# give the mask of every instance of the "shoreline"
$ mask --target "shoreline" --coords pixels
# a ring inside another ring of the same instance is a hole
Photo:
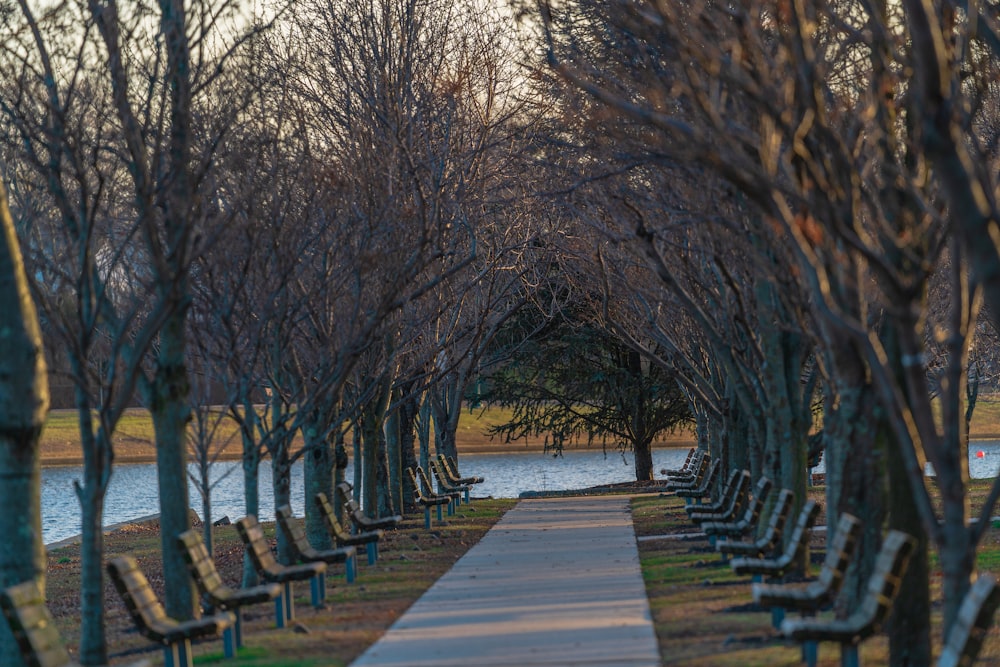
[[[487,455],[540,454],[544,453],[544,447],[540,444],[513,446],[508,443],[493,445],[459,445],[458,450],[459,455]],[[83,456],[68,456],[63,453],[47,455],[43,452],[41,456],[41,468],[56,467],[83,466]],[[143,465],[156,463],[156,457],[154,453],[147,455],[143,454],[115,455],[113,464],[134,464]],[[694,440],[679,439],[653,444],[653,450],[664,449],[689,448],[695,445]],[[241,460],[241,455],[224,452],[214,460],[218,462],[235,462]],[[567,451],[589,451],[601,449],[599,445],[589,447],[582,445],[567,447]],[[261,460],[269,461],[270,457],[265,454]],[[609,447],[608,452],[616,451],[614,447]]]

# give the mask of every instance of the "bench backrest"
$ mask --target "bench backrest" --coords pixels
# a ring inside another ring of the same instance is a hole
[[[276,560],[271,550],[270,545],[264,534],[263,530],[254,515],[248,515],[238,520],[235,525],[240,536],[246,547],[251,560],[256,570],[277,577],[284,568]]]
[[[437,460],[432,459],[427,462],[438,485],[438,489],[443,492],[447,489],[454,488],[454,484],[450,483],[445,474],[443,473]]]
[[[715,459],[710,465],[707,476],[704,479],[698,490],[703,494],[709,492],[719,478],[722,463],[720,459]]]
[[[351,515],[355,523],[363,523],[368,517],[364,514],[356,500],[354,500],[352,493],[353,489],[348,482],[342,482],[335,487],[341,498],[343,508]]]
[[[782,556],[778,559],[784,567],[801,558],[805,552],[809,533],[819,514],[820,508],[816,501],[809,500],[803,506]]]
[[[43,594],[35,580],[32,579],[7,588],[0,593],[0,604],[20,651],[24,663],[29,667],[63,667],[74,664],[60,636],[45,602]]]
[[[418,499],[422,500],[426,500],[427,496],[421,484],[418,480],[416,472],[414,468],[410,467],[407,471]],[[418,466],[416,470],[420,470]]]
[[[788,489],[781,489],[775,504],[772,508],[767,527],[764,533],[758,541],[760,545],[765,547],[777,543],[780,538],[791,511],[794,498],[794,493]]]
[[[288,539],[294,555],[296,558],[301,559],[302,554],[307,553],[312,550],[311,546],[302,524],[296,520],[289,505],[284,505],[275,509],[276,519],[280,528]]]
[[[866,593],[858,609],[852,615],[858,614],[874,632],[879,629],[887,616],[895,597],[898,593],[900,584],[908,563],[909,557],[916,545],[916,540],[906,533],[896,530],[890,530],[883,542],[867,587]]]
[[[938,667],[963,667],[973,664],[978,656],[995,612],[1000,603],[1000,590],[994,577],[987,573],[982,573],[978,578],[964,598],[955,621],[941,652]]]
[[[462,478],[457,469],[457,465],[453,459],[443,454],[439,454],[437,458],[442,469],[449,480],[455,483],[461,482]]]
[[[342,540],[350,538],[350,535],[337,517],[335,511],[326,494],[322,492],[318,492],[315,496],[315,501],[321,516],[329,532],[337,539]]]
[[[427,490],[427,495],[434,495],[433,487],[431,483],[424,470],[419,466],[415,466],[416,473]]]
[[[838,521],[836,531],[832,538],[828,538],[825,559],[818,580],[823,588],[831,598],[836,596],[842,585],[849,563],[854,551],[861,528],[861,521],[849,513],[842,512]]]
[[[178,535],[178,541],[182,549],[182,555],[199,590],[204,594],[211,597],[228,588],[222,579],[206,547],[199,531],[195,529],[190,529]]]
[[[139,568],[135,559],[130,556],[119,556],[107,562],[107,570],[117,591],[124,602],[137,628],[142,635],[155,642],[162,643],[164,639],[162,629],[164,625],[172,624],[157,596],[150,586],[148,580]]]
[[[745,506],[749,502],[750,488],[750,473],[745,470],[741,470],[738,478],[735,492],[730,499],[728,504],[722,510],[731,516],[735,514],[740,508]]]
[[[762,476],[755,487],[754,492],[747,506],[743,519],[748,525],[755,526],[759,519],[766,499],[773,485],[770,479],[766,476]]]

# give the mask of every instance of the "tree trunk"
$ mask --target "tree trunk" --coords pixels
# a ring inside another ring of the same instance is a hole
[[[635,473],[637,481],[644,481],[654,479],[654,471],[652,457],[652,444],[650,439],[644,439],[633,444],[634,451]]]
[[[417,416],[417,399],[411,396],[400,405],[399,414],[400,418],[399,427],[401,458],[401,474],[402,502],[401,509],[414,507],[414,492],[403,470],[417,466],[417,459],[415,449],[415,428]]]
[[[403,506],[402,489],[402,459],[401,422],[399,409],[395,409],[387,417],[384,430],[386,444],[387,464],[387,493],[391,506],[401,510]]]
[[[291,435],[283,433],[276,438],[275,446],[271,450],[272,476],[272,489],[275,508],[290,504],[290,487],[291,465],[289,450]],[[287,565],[294,565],[288,540],[280,528],[276,531],[277,543],[277,558],[280,563]]]
[[[153,381],[151,412],[156,440],[162,558],[165,587],[164,605],[168,615],[180,621],[194,618],[196,593],[177,539],[178,535],[190,528],[190,520],[186,458],[186,429],[190,414],[188,400],[189,388],[185,363],[185,312],[181,309],[169,316],[160,334],[160,346],[157,370]]]
[[[255,437],[256,427],[256,409],[252,402],[247,398],[244,403],[244,423],[241,429],[242,447],[242,467],[244,486],[245,515],[259,516],[260,503],[259,486],[260,449]],[[259,577],[248,554],[244,553],[242,583],[243,588],[259,585]]]
[[[308,421],[303,428],[304,445],[305,449],[303,466],[304,482],[304,517],[306,533],[311,544],[318,549],[329,549],[334,546],[331,537],[319,512],[314,500],[317,493],[323,493],[329,498],[333,498],[334,455],[330,444],[324,436],[327,425],[318,423],[318,415],[317,419]]]
[[[22,258],[8,206],[5,188],[0,183],[0,351],[0,438],[0,505],[6,509],[0,513],[0,533],[4,538],[0,543],[0,586],[5,587],[36,578],[44,591],[46,561],[41,529],[39,436],[48,410],[49,398],[44,350],[35,308],[30,296]],[[0,664],[16,666],[22,663],[16,643],[7,623],[0,623]]]
[[[929,573],[928,536],[920,516],[912,500],[914,495],[896,439],[884,428],[889,455],[887,464],[889,483],[889,528],[903,531],[917,539],[917,545],[910,557],[906,571],[903,576],[887,629],[890,643],[889,664],[893,667],[928,667],[932,662]]]

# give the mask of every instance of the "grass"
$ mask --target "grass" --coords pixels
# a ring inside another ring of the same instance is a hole
[[[749,577],[736,577],[704,538],[643,540],[639,542],[640,560],[654,624],[664,664],[691,667],[791,666],[802,664],[798,645],[783,639],[771,628],[769,611],[755,609],[751,603]],[[631,506],[637,536],[663,536],[696,531],[683,509],[683,499],[661,496],[634,497]],[[986,534],[978,552],[978,567],[982,571],[1000,574],[1000,529],[994,526]],[[861,649],[861,664],[888,664],[888,642],[882,633],[863,643]],[[933,600],[932,620],[936,628],[934,646],[940,648],[940,575],[936,572],[931,576]],[[1000,665],[1000,642],[988,639],[976,665]],[[990,480],[976,480],[970,483],[970,499],[975,512],[989,491]],[[820,647],[819,664],[828,667],[839,664],[839,646],[824,643]],[[825,537],[813,536],[813,563],[821,562]],[[810,496],[822,500],[824,488],[812,487]],[[936,567],[937,559],[932,549],[931,556],[932,567]]]
[[[244,647],[235,660],[222,662],[222,640],[208,640],[195,644],[196,663],[265,667],[336,667],[350,663],[374,641],[517,501],[490,499],[463,506],[442,524],[434,523],[430,532],[423,528],[423,512],[410,515],[398,530],[388,532],[380,545],[380,559],[374,566],[369,566],[363,552],[358,557],[358,578],[354,584],[345,584],[343,566],[332,567],[328,576],[327,609],[315,610],[309,605],[307,584],[295,585],[297,623],[309,632],[275,629],[271,602],[246,608],[244,615]],[[72,545],[48,553],[47,602],[61,634],[73,650],[78,645],[80,635],[79,612],[80,559],[79,545]],[[106,536],[106,557],[125,552],[136,557],[155,590],[162,596],[159,526],[156,522],[128,524]],[[124,606],[108,581],[105,590],[109,649],[112,653],[112,664],[127,664],[140,655],[162,665],[160,649],[136,634]],[[212,528],[215,542],[214,557],[225,582],[238,587],[242,568],[242,545],[233,526]],[[274,525],[265,523],[266,534],[273,537]]]

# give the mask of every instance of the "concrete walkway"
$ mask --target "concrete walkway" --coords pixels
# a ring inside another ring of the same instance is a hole
[[[466,667],[473,665],[523,667],[546,666],[657,667],[661,664],[640,569],[627,496],[522,500],[430,589],[372,646],[351,666]]]

